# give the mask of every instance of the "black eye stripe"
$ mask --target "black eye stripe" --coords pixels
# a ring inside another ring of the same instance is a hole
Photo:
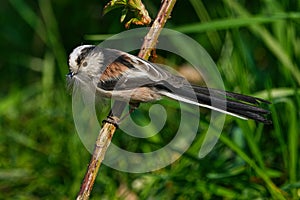
[[[81,50],[81,53],[76,60],[77,65],[80,66],[81,63],[90,52],[91,51],[96,47],[92,46],[90,47],[88,47]],[[85,66],[87,66],[87,63],[85,62],[86,63]]]

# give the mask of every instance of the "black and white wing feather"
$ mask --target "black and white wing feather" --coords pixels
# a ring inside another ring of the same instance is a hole
[[[110,82],[109,86],[105,89],[123,90],[136,89],[134,88],[145,87],[151,88],[161,95],[187,103],[211,109],[243,119],[251,119],[268,124],[271,123],[269,120],[265,119],[264,115],[270,112],[257,106],[261,103],[270,103],[266,101],[258,98],[214,89],[209,89],[205,87],[191,85],[182,77],[174,74],[153,63],[144,60],[137,57],[117,50],[105,49],[105,55],[114,55],[113,57],[114,61],[110,60],[113,63],[119,63],[119,65],[123,65],[123,73],[117,75],[117,79],[113,79],[114,83]],[[105,88],[107,82],[103,81],[101,86]],[[108,58],[112,56],[104,56]]]

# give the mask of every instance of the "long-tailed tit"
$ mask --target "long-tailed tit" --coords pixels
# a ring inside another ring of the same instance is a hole
[[[267,124],[272,122],[264,117],[270,112],[262,108],[258,107],[260,103],[269,103],[268,101],[258,98],[235,93],[222,91],[217,89],[209,89],[205,87],[190,84],[182,77],[174,74],[153,63],[147,61],[140,58],[119,50],[103,48],[91,45],[83,45],[74,49],[69,58],[69,68],[70,72],[67,77],[68,84],[71,85],[76,81],[96,88],[97,94],[108,98],[112,98],[116,100],[128,102],[132,105],[138,105],[139,103],[157,101],[163,97],[167,97],[173,99],[190,104],[211,109],[243,119],[250,119]]]

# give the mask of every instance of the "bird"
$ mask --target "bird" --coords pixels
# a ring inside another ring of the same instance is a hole
[[[264,124],[272,124],[271,120],[266,117],[270,114],[270,111],[260,107],[261,104],[270,104],[269,101],[256,97],[210,88],[189,83],[185,78],[166,69],[157,64],[148,61],[128,53],[115,49],[104,48],[96,45],[80,45],[73,50],[69,55],[68,66],[69,64],[69,72],[67,75],[67,82],[68,88],[72,88],[74,83],[83,84],[89,87],[93,87],[98,95],[105,98],[111,98],[123,102],[128,102],[133,110],[137,108],[140,103],[154,102],[166,97],[178,101],[206,108],[246,120],[251,119]]]

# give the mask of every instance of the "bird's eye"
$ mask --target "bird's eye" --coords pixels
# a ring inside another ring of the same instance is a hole
[[[87,62],[83,62],[82,65],[84,67],[85,67],[89,64]]]

